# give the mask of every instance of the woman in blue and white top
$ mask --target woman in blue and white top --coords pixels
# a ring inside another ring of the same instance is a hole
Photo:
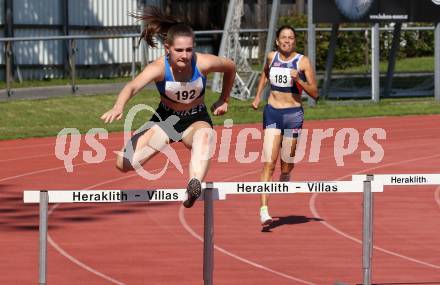
[[[281,26],[276,33],[276,40],[277,50],[268,54],[266,64],[261,75],[255,98],[251,104],[254,109],[258,108],[265,85],[270,81],[270,93],[267,104],[264,108],[263,119],[264,138],[263,145],[263,152],[264,166],[260,177],[261,181],[271,181],[278,157],[281,152],[281,170],[280,181],[289,181],[291,172],[294,166],[293,159],[295,154],[298,135],[302,128],[304,116],[301,97],[303,89],[310,96],[316,100],[318,96],[318,92],[315,74],[309,59],[305,56],[296,52],[296,34],[294,28],[290,26]],[[268,211],[268,195],[261,195],[260,218],[262,225],[268,225],[273,221]]]
[[[140,167],[158,152],[168,147],[170,142],[181,141],[191,150],[191,158],[189,166],[189,180],[187,188],[188,197],[183,206],[190,208],[201,193],[201,183],[207,172],[209,164],[209,153],[212,146],[212,122],[204,102],[204,98],[207,74],[211,72],[224,72],[223,86],[221,96],[213,105],[211,109],[213,115],[222,115],[227,112],[229,98],[235,76],[235,65],[231,60],[207,54],[198,53],[194,52],[194,33],[191,27],[162,12],[155,7],[147,7],[142,14],[133,16],[145,22],[145,29],[141,36],[151,46],[156,46],[153,37],[157,36],[163,40],[166,55],[159,58],[150,64],[133,80],[126,85],[119,94],[113,108],[104,113],[100,118],[107,123],[121,119],[123,115],[123,110],[128,100],[148,84],[154,81],[160,94],[160,103],[155,113],[149,121],[151,127],[133,136],[130,142],[130,147],[126,147],[117,156],[116,164],[117,168],[124,172]]]

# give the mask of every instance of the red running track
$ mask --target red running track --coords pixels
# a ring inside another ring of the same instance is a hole
[[[300,194],[296,195],[272,195],[270,203],[271,214],[277,218],[273,226],[263,233],[258,220],[258,196],[231,196],[225,201],[215,202],[215,284],[332,284],[337,280],[351,285],[361,283],[361,219],[362,215],[361,194]],[[86,204],[54,205],[51,209],[49,224],[50,245],[48,249],[48,284],[202,284],[202,268],[203,204],[199,203],[189,210],[185,210],[177,203],[157,204]],[[98,164],[85,164],[81,155],[74,160],[74,172],[68,173],[54,154],[55,138],[1,141],[0,176],[0,242],[0,284],[38,284],[38,206],[22,204],[22,191],[26,189],[100,189],[185,188],[189,153],[181,144],[173,144],[184,166],[183,176],[171,165],[161,180],[147,181],[134,173],[122,174],[115,169],[112,150],[118,150],[122,144],[122,134],[110,134],[109,140],[100,140],[107,148],[106,160]],[[344,158],[344,166],[337,166],[334,157],[334,139],[325,139],[321,145],[319,162],[309,162],[310,140],[307,145],[305,158],[295,166],[293,180],[349,180],[354,173],[440,173],[440,115],[317,121],[307,121],[304,127],[309,130],[334,128],[334,133],[343,128],[355,128],[361,135],[358,149]],[[373,282],[377,284],[440,284],[440,188],[435,186],[390,187],[375,196],[375,214],[373,270]],[[214,158],[206,181],[258,181],[261,165],[258,161],[246,164],[238,163],[235,158],[236,138],[239,131],[245,127],[261,129],[259,125],[241,125],[233,128],[234,133],[228,162],[219,162]],[[378,140],[384,150],[384,158],[380,163],[368,164],[361,161],[361,151],[369,151],[361,137],[367,128],[382,128],[386,130],[386,140]],[[261,151],[261,140],[249,138],[245,153]],[[164,157],[157,156],[145,167],[150,170],[161,169],[165,161]],[[91,150],[82,140],[81,150]]]

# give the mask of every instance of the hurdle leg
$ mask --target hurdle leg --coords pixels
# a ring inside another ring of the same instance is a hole
[[[46,276],[47,270],[47,241],[48,219],[48,192],[43,190],[44,191],[40,191],[39,214],[39,285],[46,285],[47,280]]]
[[[374,229],[373,225],[374,217],[374,195],[373,191],[371,191],[370,200],[370,209],[369,213],[370,221],[369,219],[370,224],[369,237],[369,253],[370,267],[369,278],[371,284],[372,282],[372,267],[373,247],[373,239]],[[371,187],[371,181],[373,181],[373,175],[367,175],[367,178],[370,182],[370,189]]]
[[[204,285],[212,285],[213,281],[214,243],[213,244],[214,227],[213,204],[213,183],[208,182],[207,187],[204,191],[204,238],[203,273]]]
[[[363,250],[362,254],[363,264],[363,285],[371,285],[372,269],[372,261],[373,239],[373,194],[371,190],[371,182],[373,179],[372,175],[367,175],[367,181],[364,181],[363,202]]]

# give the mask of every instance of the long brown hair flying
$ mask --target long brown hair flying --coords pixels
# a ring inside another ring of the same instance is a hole
[[[141,12],[132,14],[130,15],[139,20],[144,22],[144,27],[145,27],[140,36],[140,40],[143,39],[147,42],[148,45],[152,47],[156,47],[157,45],[154,39],[155,36],[159,37],[162,41],[168,44],[172,44],[175,37],[180,36],[185,36],[194,38],[194,33],[192,29],[189,25],[178,19],[170,15],[164,13],[158,8],[154,6],[146,6]]]

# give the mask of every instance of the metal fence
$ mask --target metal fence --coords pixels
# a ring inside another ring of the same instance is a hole
[[[157,48],[146,48],[141,42],[140,46],[138,40],[139,34],[128,33],[126,34],[103,34],[97,33],[94,35],[47,36],[31,37],[22,37],[18,36],[11,38],[0,38],[0,48],[3,46],[5,50],[5,55],[4,65],[6,86],[8,95],[11,96],[11,83],[13,79],[12,72],[13,52],[13,48],[20,47],[27,49],[29,53],[36,53],[41,57],[55,65],[60,62],[59,59],[62,54],[59,47],[64,45],[68,47],[68,75],[71,80],[72,93],[77,90],[76,81],[78,74],[78,64],[87,66],[91,68],[96,67],[96,77],[102,77],[106,70],[103,66],[113,63],[117,65],[122,63],[116,62],[109,53],[106,54],[103,47],[106,41],[120,41],[125,49],[130,49],[128,62],[124,62],[129,65],[130,73],[133,78],[136,75],[137,67],[153,60],[164,54],[163,46],[159,44]],[[254,59],[258,59],[258,44],[256,44],[254,39],[258,33],[267,33],[267,29],[244,29],[240,31],[242,40],[248,42],[242,46],[242,50],[248,58]],[[195,31],[196,36],[200,36],[218,34],[222,34],[224,30],[211,30],[209,31]],[[339,31],[364,32],[371,28],[340,28]],[[405,27],[401,30],[434,30],[434,26],[430,27]],[[16,74],[20,79],[20,65],[24,63],[18,59],[14,59],[16,66]],[[317,28],[316,32],[331,32],[331,28]],[[40,53],[35,44],[29,44],[36,41],[39,42],[38,47],[45,51]],[[392,32],[393,28],[382,28],[379,30],[384,31]],[[297,31],[307,33],[307,28],[298,28]],[[61,76],[64,71],[61,67],[59,71]],[[62,45],[53,43],[58,42],[65,43]],[[89,44],[91,40],[93,40],[93,44]],[[45,68],[43,64],[41,68]]]
[[[163,47],[159,42],[156,48],[147,48],[143,43],[139,44],[139,34],[98,34],[94,35],[47,36],[33,37],[24,37],[0,38],[0,45],[5,45],[5,78],[8,96],[11,96],[11,85],[13,78],[13,49],[17,46],[25,47],[28,46],[31,52],[39,53],[39,57],[45,57],[44,61],[49,60],[52,64],[47,66],[56,67],[60,56],[61,56],[60,46],[53,43],[58,42],[65,43],[68,48],[68,68],[70,75],[72,92],[77,91],[76,81],[78,74],[77,67],[80,58],[82,65],[96,66],[101,69],[96,77],[101,77],[105,70],[104,66],[115,62],[109,54],[102,54],[102,46],[104,41],[115,40],[124,40],[125,44],[130,47],[130,64],[131,66],[130,73],[133,79],[136,74],[137,66],[140,62],[143,65],[163,55],[164,51]],[[210,35],[215,34],[222,34],[224,30],[213,30],[211,31],[195,31],[196,36]],[[243,51],[250,57],[258,55],[257,47],[250,48],[246,47]],[[267,30],[261,29],[250,29],[241,31],[244,33],[256,33],[267,32]],[[21,78],[20,66],[21,62],[15,59],[17,77]],[[37,46],[46,52],[38,52],[37,48],[33,49],[29,47],[36,47],[35,43],[34,45],[29,44],[36,41],[40,44]],[[93,39],[93,45],[86,42]],[[59,72],[63,72],[61,68]]]

